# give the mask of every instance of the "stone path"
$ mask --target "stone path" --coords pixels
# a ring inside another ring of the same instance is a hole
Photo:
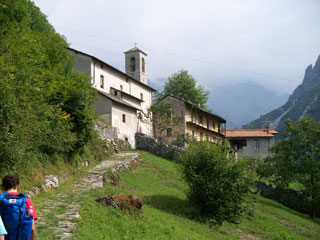
[[[115,154],[116,160],[103,161],[98,165],[91,169],[86,172],[82,178],[78,181],[72,184],[73,185],[69,188],[74,190],[71,192],[65,192],[57,194],[54,199],[48,199],[45,205],[38,214],[37,226],[45,226],[48,221],[45,217],[52,213],[59,220],[55,227],[50,227],[55,234],[56,239],[66,239],[72,236],[73,232],[77,225],[73,220],[80,217],[79,210],[81,206],[79,196],[86,197],[91,189],[99,188],[103,187],[103,175],[106,169],[113,167],[112,171],[115,171],[123,169],[127,169],[127,165],[130,161],[134,160],[138,160],[141,156],[137,153],[118,153],[120,154]],[[54,214],[57,209],[63,209],[63,214]]]

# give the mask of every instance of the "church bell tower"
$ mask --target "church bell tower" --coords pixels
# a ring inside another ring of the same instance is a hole
[[[125,71],[128,75],[145,84],[147,84],[146,65],[146,58],[147,54],[135,46],[135,47],[125,52],[124,51],[125,57]]]

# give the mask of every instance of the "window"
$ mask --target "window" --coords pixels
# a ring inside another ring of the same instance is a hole
[[[194,114],[195,113],[191,112],[191,122],[193,122]]]
[[[127,84],[129,81],[127,77],[126,80]]]
[[[131,72],[135,72],[136,70],[135,57],[131,57],[130,60],[130,70]]]
[[[219,123],[218,125],[218,131],[220,134],[221,131],[221,127]]]
[[[120,85],[120,91],[123,91],[123,85]]]
[[[210,126],[209,119],[207,119],[207,120],[207,126],[208,130],[210,127],[209,124]]]
[[[200,132],[200,141],[203,141],[203,134],[204,133]]]
[[[215,131],[216,126],[214,120],[213,123],[213,128]]]
[[[167,131],[167,136],[172,136],[172,128],[168,128]]]
[[[118,92],[116,91],[114,91],[114,95],[117,96],[118,94]]]
[[[255,140],[255,150],[259,150],[259,140]]]
[[[140,93],[140,99],[143,100],[143,93]]]
[[[192,131],[192,138],[194,141],[195,137],[195,133],[193,129]]]
[[[100,88],[104,88],[104,76],[102,75],[100,75]]]
[[[199,116],[199,123],[202,124],[203,124],[203,118],[200,114]]]
[[[126,137],[125,136],[125,141],[128,142],[128,138]]]
[[[146,59],[142,58],[142,72],[145,73],[145,60]]]
[[[122,114],[122,120],[124,124],[126,121],[126,115],[124,114]]]
[[[103,64],[101,64],[101,69],[103,69]]]
[[[209,137],[207,133],[206,136],[206,141],[209,141]]]

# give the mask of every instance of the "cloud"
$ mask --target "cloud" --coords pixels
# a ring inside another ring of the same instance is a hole
[[[157,82],[157,79],[165,77],[180,69],[188,69],[201,84],[206,85],[208,89],[217,85],[229,85],[235,82],[244,82],[250,79],[271,89],[281,92],[291,92],[302,80],[305,68],[316,59],[320,52],[318,41],[320,37],[320,2],[316,0],[303,1],[299,0],[244,0],[240,1],[236,0],[219,1],[215,0],[141,0],[137,1],[121,0],[116,1],[106,0],[93,0],[89,1],[79,0],[58,0],[52,1],[36,0],[35,2],[46,15],[58,32],[66,36],[67,40],[74,47],[94,55],[121,69],[124,69],[124,57],[122,53],[133,46],[135,42],[149,54],[147,62],[150,81]],[[258,73],[277,77],[268,77]]]

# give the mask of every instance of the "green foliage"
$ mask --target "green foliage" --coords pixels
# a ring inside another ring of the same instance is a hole
[[[311,202],[313,207],[312,216],[315,217],[316,206],[320,204],[320,122],[316,123],[312,117],[305,117],[295,122],[288,120],[286,121],[287,129],[283,136],[283,140],[280,141],[271,149],[273,156],[266,159],[264,164],[258,169],[258,173],[263,177],[267,177],[272,176],[275,184],[283,188],[288,187],[290,183],[298,183],[302,184],[304,188],[302,192],[305,196],[306,200]]]
[[[208,218],[213,225],[220,225],[225,221],[238,223],[242,214],[246,213],[247,209],[244,204],[252,182],[250,178],[246,174],[244,162],[235,162],[229,153],[231,152],[227,142],[214,144],[206,142],[199,142],[189,145],[182,157],[183,175],[189,186],[189,191],[188,195],[190,200],[200,207],[202,215]]]
[[[277,202],[258,196],[254,204],[255,214],[251,219],[246,218],[239,224],[233,224],[225,223],[218,228],[209,228],[207,223],[202,221],[198,217],[198,208],[189,202],[185,193],[187,189],[187,184],[178,172],[177,164],[154,155],[142,152],[143,161],[134,172],[130,171],[118,173],[121,177],[121,184],[113,185],[106,185],[102,188],[93,189],[85,194],[74,194],[74,183],[66,182],[56,190],[45,193],[32,198],[37,210],[42,213],[42,218],[47,224],[37,225],[37,239],[57,239],[56,235],[52,229],[58,226],[61,219],[55,216],[65,211],[73,204],[81,202],[80,217],[75,220],[77,226],[74,230],[72,239],[92,239],[92,235],[96,239],[120,239],[161,240],[166,239],[205,240],[210,239],[214,240],[257,239],[278,239],[303,240],[320,239],[320,226],[318,222],[304,215],[287,208]],[[95,199],[102,196],[124,194],[131,194],[141,198],[144,204],[141,212],[138,216],[96,203]],[[60,206],[56,208],[48,208],[48,199],[55,202],[60,194],[65,195],[68,202],[67,206]],[[78,181],[83,177],[79,176]]]
[[[164,140],[168,138],[167,137],[173,136],[167,133],[172,133],[172,129],[182,121],[182,116],[178,116],[174,114],[173,115],[172,105],[169,103],[162,102],[158,102],[149,108],[147,113],[143,115],[144,114],[140,113],[140,120],[146,121],[150,121],[153,124],[154,128],[154,137],[160,140]]]
[[[30,0],[16,0],[14,1],[2,1],[0,7],[0,121],[0,167],[15,171],[17,166],[25,165],[34,162],[54,161],[56,154],[60,155],[69,156],[77,152],[82,152],[85,144],[92,138],[92,115],[91,103],[94,98],[94,92],[91,88],[88,77],[72,71],[73,61],[68,54],[67,49],[68,45],[62,36],[57,34],[41,12]]]
[[[204,87],[200,85],[196,86],[196,80],[185,70],[181,70],[177,73],[175,73],[171,75],[168,79],[168,81],[165,85],[163,91],[160,95],[160,99],[163,96],[170,94],[178,97],[195,104],[200,104],[201,108],[208,109],[205,105],[208,99],[208,96],[209,92],[205,90],[205,88]]]

